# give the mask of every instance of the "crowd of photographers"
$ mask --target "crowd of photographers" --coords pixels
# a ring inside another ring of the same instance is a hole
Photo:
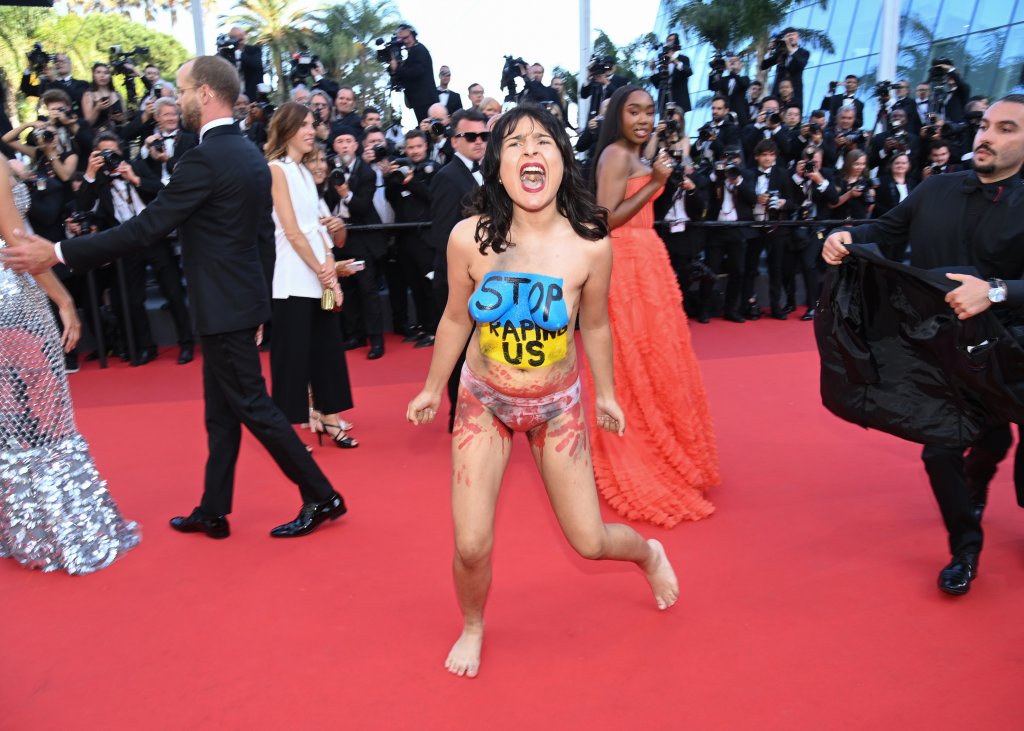
[[[801,319],[813,319],[821,265],[820,248],[832,220],[875,218],[903,200],[921,179],[969,166],[973,137],[988,100],[973,96],[949,59],[936,59],[926,80],[877,84],[878,116],[866,120],[857,76],[834,82],[820,105],[805,105],[802,77],[809,56],[792,28],[775,38],[760,64],[773,80],[770,91],[743,73],[743,59],[722,52],[710,61],[711,121],[694,131],[686,130],[691,66],[674,33],[657,49],[648,80],[657,91],[660,120],[647,155],[652,160],[659,146],[668,148],[676,160],[675,172],[654,207],[691,316],[704,323],[716,315],[737,323],[767,315],[782,320],[803,304]],[[476,82],[463,95],[449,87],[451,70],[441,65],[435,78],[433,60],[411,26],[401,25],[391,40],[377,40],[377,57],[419,124],[404,133],[396,114],[360,100],[353,88],[335,82],[317,56],[302,50],[292,55],[288,80],[290,99],[310,107],[327,167],[320,189],[326,205],[352,227],[344,255],[361,263],[356,275],[345,278],[344,329],[347,349],[366,347],[371,360],[384,356],[384,333],[395,332],[417,347],[430,346],[444,301],[444,248],[463,198],[481,179],[477,166],[486,147],[488,124],[503,107]],[[32,192],[30,226],[50,240],[113,226],[139,213],[167,182],[176,163],[198,140],[181,126],[173,86],[155,65],[142,65],[147,49],[111,47],[111,60],[92,65],[90,81],[76,79],[67,55],[50,55],[36,43],[19,88],[25,97],[38,99],[38,118],[15,127],[0,118],[1,148]],[[193,360],[193,337],[173,235],[161,244],[86,278],[59,272],[80,303],[96,298],[103,306],[89,322],[111,351],[140,366],[157,356],[146,308],[147,268],[167,303],[176,331],[181,365]],[[587,167],[602,123],[605,103],[626,80],[615,73],[614,59],[593,57],[579,96],[588,111],[584,127],[572,129],[562,78],[544,85],[544,66],[507,56],[501,77],[506,101],[538,103],[560,118],[575,136],[580,160]],[[244,31],[235,27],[217,39],[218,52],[237,66],[243,91],[235,108],[236,124],[255,145],[263,147],[273,109],[264,80],[263,50],[247,45]],[[768,300],[759,302],[757,284],[762,260],[767,267]],[[113,87],[115,74],[123,79],[124,96]],[[387,289],[389,308],[381,307],[382,290]],[[70,355],[68,368],[77,369],[77,355]]]

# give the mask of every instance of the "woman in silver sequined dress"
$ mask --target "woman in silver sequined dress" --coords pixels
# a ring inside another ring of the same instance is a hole
[[[72,349],[81,330],[71,297],[51,272],[34,277],[9,271],[0,264],[0,558],[11,557],[26,566],[44,571],[65,570],[71,574],[83,574],[102,569],[140,542],[137,524],[124,521],[96,469],[85,442],[74,422],[62,351]],[[29,193],[22,183],[13,183],[7,160],[0,155],[0,248],[14,236],[14,230],[25,227],[22,219],[29,206]],[[58,331],[46,296],[56,303],[64,328],[63,336]]]

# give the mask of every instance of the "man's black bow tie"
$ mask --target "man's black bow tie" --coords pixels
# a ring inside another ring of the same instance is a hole
[[[471,172],[476,172],[480,171],[481,167],[479,161],[474,161],[472,165]]]

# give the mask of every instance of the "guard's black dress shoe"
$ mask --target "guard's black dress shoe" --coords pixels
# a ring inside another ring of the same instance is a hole
[[[425,334],[416,344],[413,348],[421,348],[432,347],[435,341],[435,335]]]
[[[710,323],[710,315],[704,312],[698,313],[697,321],[702,324],[706,324]]]
[[[383,344],[374,344],[370,349],[367,355],[367,359],[373,360],[383,357],[384,353],[384,348]]]
[[[938,585],[941,591],[953,595],[963,595],[969,591],[971,582],[977,575],[978,553],[963,552],[954,557],[952,561],[939,572]]]
[[[815,308],[808,308],[804,314],[800,318],[801,321],[813,321],[815,314]]]
[[[788,315],[789,314],[795,311],[795,307],[793,305],[787,304],[782,309],[783,312]]]
[[[417,342],[427,335],[423,330],[414,330],[406,335],[402,338],[402,342],[405,343]]]
[[[183,365],[192,362],[194,359],[194,349],[192,345],[183,345],[181,347],[179,356],[177,360],[177,365]]]
[[[327,520],[334,520],[344,515],[347,511],[344,501],[337,492],[332,497],[322,503],[307,503],[303,505],[297,518],[290,522],[276,527],[269,532],[272,537],[297,537],[305,535],[311,532],[321,523]]]
[[[743,316],[736,312],[728,311],[723,314],[724,319],[731,322],[739,323],[743,323],[747,320]]]
[[[778,309],[773,309],[770,315],[772,319],[781,320],[788,320],[788,315],[784,310]]]
[[[752,320],[756,320],[760,319],[761,313],[761,308],[755,303],[749,303],[747,310],[744,314],[745,314],[746,319]]]
[[[343,343],[343,347],[346,351],[360,348],[366,345],[366,338],[359,338],[353,337],[346,339]]]
[[[205,533],[209,538],[220,539],[227,538],[230,534],[230,526],[225,516],[212,516],[205,513],[196,507],[188,517],[175,517],[170,520],[171,527],[179,532],[188,533]]]

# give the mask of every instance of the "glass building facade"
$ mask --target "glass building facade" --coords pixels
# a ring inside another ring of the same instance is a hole
[[[1024,60],[1024,0],[901,0],[897,78],[906,79],[912,87],[926,79],[932,58],[950,57],[970,88],[971,95],[1002,96],[1021,83]],[[810,52],[810,60],[804,72],[804,114],[818,107],[827,93],[828,83],[852,74],[862,78],[858,97],[865,102],[865,126],[869,126],[878,111],[871,92],[877,79],[883,5],[883,0],[832,0],[824,10],[817,1],[800,2],[775,32],[786,26],[824,31],[835,46],[834,54],[803,44]],[[712,55],[711,47],[670,24],[673,3],[662,0],[656,26],[659,39],[673,30],[679,30],[685,54],[690,58],[694,73],[689,82],[696,109],[686,122],[691,134],[709,117],[708,62]],[[745,72],[752,78],[758,73],[756,60],[748,57]],[[768,70],[769,89],[775,70]]]

